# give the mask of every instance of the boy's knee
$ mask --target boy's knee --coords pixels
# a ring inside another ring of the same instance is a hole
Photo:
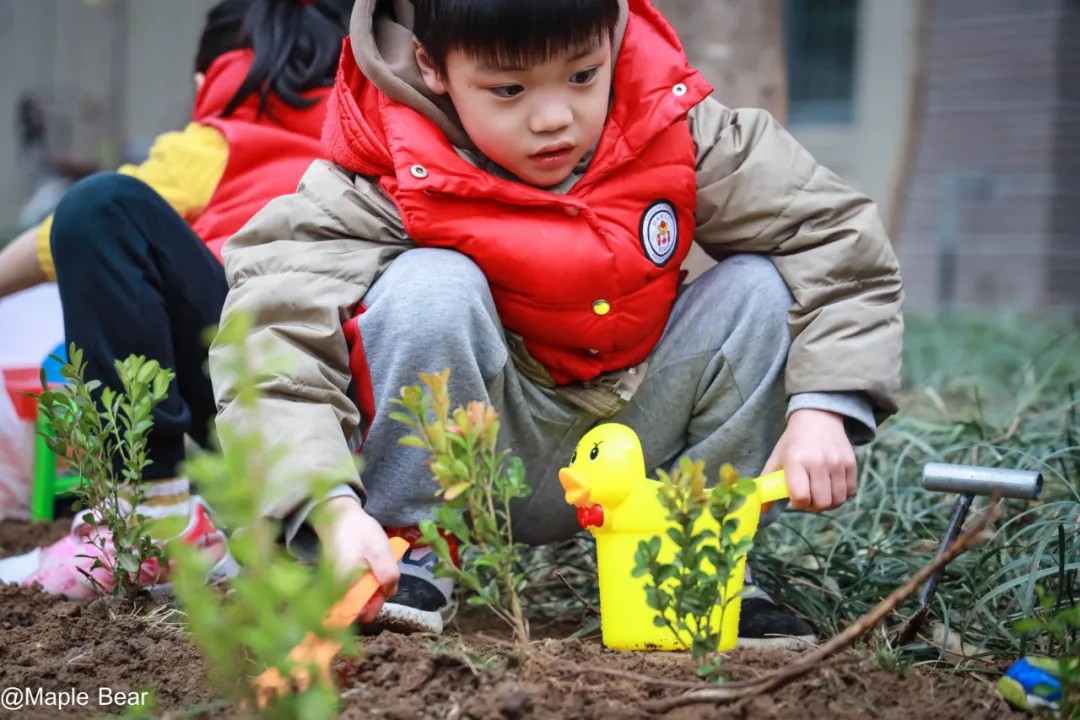
[[[395,272],[407,281],[418,287],[437,287],[443,291],[454,291],[458,288],[466,288],[487,287],[486,277],[475,261],[463,254],[453,250],[438,248],[418,248],[404,252],[394,261],[387,273]]]
[[[394,260],[363,299],[366,309],[360,320],[368,359],[387,356],[390,362],[412,369],[422,366],[429,371],[457,367],[455,376],[466,377],[468,372],[462,369],[474,364],[485,381],[492,379],[505,368],[508,354],[502,329],[485,275],[473,261],[463,254],[441,249],[422,248],[407,251]]]
[[[426,317],[439,322],[456,317],[460,321],[469,307],[493,306],[486,276],[476,263],[465,255],[454,251],[434,248],[422,248],[408,251],[397,257],[377,283],[374,301],[398,311],[408,313],[414,320]]]
[[[84,257],[101,249],[104,238],[104,225],[118,203],[125,199],[148,193],[152,196],[154,191],[137,179],[117,173],[99,173],[80,180],[68,189],[54,212],[50,241],[53,257],[61,260]]]
[[[737,255],[723,261],[713,269],[717,275],[715,281],[723,286],[723,292],[730,297],[737,298],[745,314],[753,318],[755,323],[786,325],[787,316],[794,302],[789,288],[772,261],[761,255]]]

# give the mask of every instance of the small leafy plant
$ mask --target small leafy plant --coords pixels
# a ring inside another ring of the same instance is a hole
[[[718,650],[724,613],[735,597],[726,597],[726,586],[730,574],[751,548],[752,538],[734,539],[739,521],[725,517],[739,508],[754,488],[752,480],[742,479],[730,465],[722,466],[719,484],[710,489],[706,488],[704,463],[683,457],[671,475],[661,470],[658,474],[661,484],[660,501],[667,513],[669,524],[667,535],[674,545],[674,554],[667,559],[662,538],[658,536],[640,543],[635,554],[634,577],[648,576],[652,581],[647,588],[647,603],[655,612],[654,622],[657,627],[666,627],[686,645],[684,637],[691,637],[688,649],[699,663],[698,675],[711,680],[721,680],[721,659]]]
[[[87,540],[96,550],[93,554],[81,556],[94,560],[89,571],[79,569],[100,595],[108,594],[94,572],[102,568],[111,576],[112,595],[134,598],[141,588],[140,569],[162,561],[162,549],[151,539],[150,520],[134,511],[143,498],[141,480],[143,471],[149,464],[147,439],[153,425],[152,410],[166,397],[173,372],[142,356],[132,356],[115,364],[124,391],[119,393],[95,380],[86,381],[83,352],[71,344],[68,363],[60,370],[67,383],[54,390],[49,390],[43,370],[41,380],[43,391],[39,397],[39,410],[50,431],[44,436],[51,451],[66,456],[82,481],[76,487],[77,507],[89,508],[85,523],[97,529],[87,534]]]
[[[401,439],[403,445],[425,449],[432,454],[430,468],[438,484],[438,497],[443,501],[433,511],[434,519],[421,522],[422,541],[430,545],[441,561],[439,569],[471,593],[469,604],[487,607],[511,628],[520,652],[527,648],[530,636],[520,597],[527,580],[517,563],[518,544],[514,542],[510,510],[511,501],[529,495],[522,461],[496,449],[499,424],[497,411],[478,401],[451,411],[448,387],[449,369],[437,374],[420,374],[422,385],[404,387],[396,403],[405,409],[390,415],[416,432]],[[456,563],[447,536],[456,542],[459,555]]]
[[[333,718],[338,711],[338,694],[326,668],[290,657],[295,646],[323,639],[342,647],[346,654],[356,656],[360,648],[349,630],[327,630],[322,623],[330,608],[345,595],[348,584],[335,576],[330,563],[324,559],[315,564],[302,564],[288,554],[279,542],[280,524],[265,517],[262,510],[267,504],[272,469],[282,456],[283,448],[268,447],[259,431],[259,373],[253,361],[254,352],[247,344],[251,320],[237,314],[223,327],[217,339],[228,350],[222,369],[236,378],[236,401],[245,415],[244,427],[218,425],[218,433],[227,453],[206,452],[188,462],[186,471],[214,507],[217,524],[235,529],[227,547],[243,571],[231,580],[228,594],[205,583],[211,560],[194,548],[177,542],[170,550],[178,565],[172,580],[192,634],[214,672],[211,680],[248,710],[258,708],[265,717]],[[281,686],[296,691],[279,695],[250,680],[267,669],[272,676],[286,679]],[[312,482],[310,497],[320,497],[331,483]],[[291,677],[311,679],[293,686]]]

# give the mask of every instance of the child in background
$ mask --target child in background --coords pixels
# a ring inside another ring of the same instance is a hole
[[[219,252],[226,239],[273,197],[295,191],[301,174],[320,153],[320,132],[346,29],[340,9],[313,0],[222,0],[209,11],[194,61],[196,96],[191,123],[183,130],[158,137],[145,163],[88,178],[69,189],[51,219],[17,239],[0,257],[0,296],[55,277],[59,285],[67,340],[84,350],[88,377],[120,389],[113,361],[139,353],[177,372],[167,399],[155,410],[145,477],[145,501],[135,509],[155,521],[153,534],[164,539],[178,536],[204,549],[215,560],[227,557],[223,537],[207,516],[205,507],[191,498],[188,481],[178,473],[185,454],[185,434],[205,446],[215,410],[211,386],[205,371],[207,352],[202,333],[218,321],[228,288]],[[40,582],[47,591],[74,597],[93,595],[93,590],[80,571],[91,567],[96,548],[86,540],[87,525],[78,517],[72,534],[40,553],[40,565],[24,582]],[[147,582],[163,582],[163,570],[142,568]],[[107,573],[96,571],[101,582],[110,580]]]
[[[291,372],[267,380],[260,416],[270,441],[290,450],[273,481],[278,493],[264,513],[285,521],[286,538],[301,555],[321,544],[344,573],[369,566],[390,598],[380,614],[382,625],[439,632],[451,587],[434,576],[431,550],[414,546],[399,567],[389,557],[387,535],[414,537],[416,523],[430,515],[435,488],[422,451],[397,444],[408,429],[389,418],[390,402],[421,373],[449,369],[453,401],[488,401],[502,414],[501,446],[522,457],[533,494],[514,508],[514,533],[525,543],[551,543],[579,530],[556,476],[583,434],[600,421],[624,422],[641,436],[648,469],[669,468],[684,454],[704,461],[713,479],[724,461],[751,476],[784,467],[794,507],[818,511],[838,507],[857,490],[853,445],[871,439],[879,422],[896,410],[902,329],[899,267],[874,205],[821,166],[763,110],[730,110],[710,97],[711,88],[689,65],[674,32],[647,0],[358,0],[323,132],[327,157],[308,169],[296,194],[274,200],[226,244],[224,255],[230,289],[224,312],[253,311],[261,350],[290,359]],[[812,637],[812,629],[757,590],[743,604],[740,638]],[[214,347],[210,363],[223,423],[242,422],[234,387],[214,371],[223,349]],[[682,285],[681,265],[694,239],[720,263],[689,285]],[[343,482],[325,498],[311,498],[309,478],[334,472]],[[363,442],[363,482],[350,461]],[[307,520],[317,504],[332,510],[315,521]]]

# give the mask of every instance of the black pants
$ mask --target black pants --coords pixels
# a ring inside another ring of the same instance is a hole
[[[181,217],[154,190],[138,180],[111,172],[86,178],[69,189],[57,208],[50,240],[63,309],[66,341],[83,349],[87,375],[118,391],[122,390],[114,362],[135,354],[154,359],[177,374],[166,399],[154,410],[154,425],[149,436],[149,465],[143,473],[146,480],[174,477],[183,458],[185,433],[205,447],[215,411],[212,388],[206,373],[208,350],[204,336],[206,328],[218,323],[228,288],[222,266]]]

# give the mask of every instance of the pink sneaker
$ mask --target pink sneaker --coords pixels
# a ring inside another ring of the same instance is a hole
[[[114,586],[112,574],[105,566],[92,570],[95,558],[101,557],[104,563],[111,565],[113,549],[111,535],[107,529],[88,525],[85,521],[87,510],[75,517],[72,532],[52,545],[40,550],[37,569],[21,581],[23,585],[40,584],[45,592],[75,599],[94,598],[98,591],[83,572],[91,574],[105,593],[111,592]],[[208,582],[216,581],[236,574],[237,567],[228,550],[224,533],[213,524],[207,508],[200,498],[193,497],[191,515],[187,528],[179,535],[182,541],[201,550],[213,563]],[[138,582],[140,587],[161,588],[166,584],[171,570],[171,561],[152,558],[140,564]],[[105,543],[91,542],[95,538],[103,538]]]

